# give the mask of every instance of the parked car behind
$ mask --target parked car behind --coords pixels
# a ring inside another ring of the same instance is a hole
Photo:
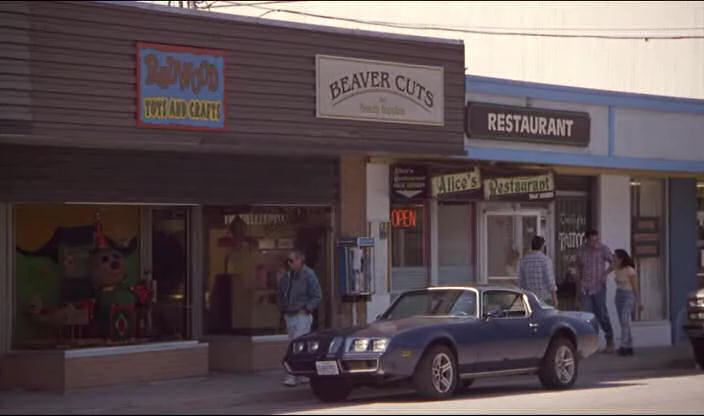
[[[477,378],[500,375],[537,374],[545,388],[566,389],[574,384],[578,376],[579,360],[594,353],[598,344],[598,325],[593,314],[586,312],[564,312],[542,303],[534,294],[515,288],[484,285],[465,287],[436,287],[403,293],[376,321],[363,326],[314,332],[295,339],[289,346],[283,364],[290,374],[309,377],[313,393],[322,401],[344,400],[355,387],[409,381],[421,395],[431,398],[443,399],[468,386]]]
[[[687,321],[683,328],[690,339],[694,351],[695,357],[701,369],[704,369],[704,286],[690,294],[687,303]]]

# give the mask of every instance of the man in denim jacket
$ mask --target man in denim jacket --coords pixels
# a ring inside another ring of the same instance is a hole
[[[285,318],[289,339],[291,340],[310,332],[313,319],[312,313],[318,306],[321,300],[321,291],[318,279],[314,271],[304,264],[305,256],[301,250],[293,250],[287,257],[287,263],[289,270],[281,280],[278,293],[279,307]],[[297,381],[306,382],[304,378],[297,379],[291,375],[287,375],[284,380],[284,384],[288,386],[295,386]]]

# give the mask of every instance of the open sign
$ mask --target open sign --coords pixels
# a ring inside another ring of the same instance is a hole
[[[408,208],[398,208],[392,210],[390,217],[392,227],[397,228],[415,228],[417,225],[417,214],[416,210]]]

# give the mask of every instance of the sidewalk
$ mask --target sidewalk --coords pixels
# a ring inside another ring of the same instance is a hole
[[[88,388],[71,391],[64,394],[59,393],[16,390],[0,391],[0,414],[34,413],[51,414],[79,413],[84,414],[109,413],[127,413],[131,414],[188,412],[192,409],[231,407],[243,404],[269,403],[305,399],[315,400],[307,385],[290,388],[281,384],[283,374],[280,370],[247,374],[212,373],[206,377],[124,385]],[[696,368],[691,347],[688,342],[671,347],[645,348],[638,349],[634,357],[620,357],[614,354],[599,353],[583,361],[580,368],[581,374],[597,374],[614,375],[627,372],[663,370],[688,370]]]

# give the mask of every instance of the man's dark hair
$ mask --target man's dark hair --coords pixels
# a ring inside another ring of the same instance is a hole
[[[540,250],[543,246],[545,242],[545,239],[540,236],[536,235],[532,238],[531,245],[532,250]]]
[[[598,237],[599,233],[596,229],[589,229],[585,234],[585,238],[589,238],[592,236],[597,235]]]

